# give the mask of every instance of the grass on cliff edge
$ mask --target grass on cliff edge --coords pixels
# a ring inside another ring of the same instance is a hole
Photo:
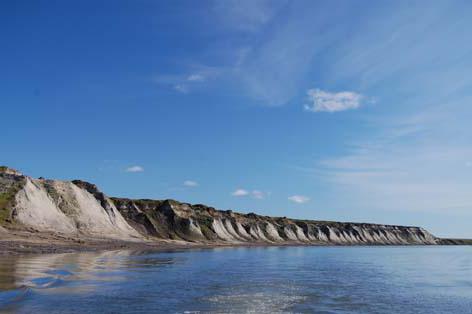
[[[10,210],[12,199],[13,201],[14,194],[8,193],[3,193],[1,194],[0,195],[0,223],[4,223],[12,217],[10,217],[11,213],[11,208]]]
[[[6,190],[3,191],[3,193],[0,193],[0,224],[11,223],[12,223],[12,219],[11,215],[13,206],[14,206],[15,198],[16,195],[21,188],[22,186],[22,182],[18,182],[14,184],[11,187]]]

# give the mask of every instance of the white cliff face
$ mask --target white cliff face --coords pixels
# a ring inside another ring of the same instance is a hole
[[[190,222],[189,226],[190,232],[194,234],[199,237],[204,237],[203,233],[202,232],[200,227],[197,222],[196,222],[191,219],[190,218]]]
[[[235,229],[234,228],[230,220],[229,219],[225,219],[224,221],[224,225],[228,233],[235,239],[239,241],[244,241],[244,237],[239,235]]]
[[[427,243],[430,244],[435,244],[436,242],[436,238],[426,230],[422,228],[419,228],[420,232],[421,232],[425,235],[424,236],[422,240],[422,241]]]
[[[235,243],[248,242],[258,242],[275,243],[294,242],[310,244],[360,245],[371,244],[435,244],[437,240],[426,231],[418,228],[375,225],[361,225],[349,224],[349,226],[343,228],[342,224],[322,226],[315,226],[304,223],[304,229],[298,225],[293,223],[285,224],[287,223],[279,224],[269,219],[266,221],[255,221],[247,220],[243,223],[236,221],[232,222],[230,218],[222,218],[218,217],[213,219],[210,228],[219,241]],[[278,228],[283,230],[284,237],[279,236]]]
[[[296,225],[295,224],[296,231],[296,235],[298,239],[299,240],[305,242],[309,241],[308,240],[308,239],[305,235],[302,228]]]
[[[214,219],[212,225],[214,230],[219,238],[223,240],[230,241],[236,241],[236,240],[226,228],[224,224],[222,223],[221,219]]]
[[[352,227],[360,234],[360,236],[363,242],[372,242],[373,240],[373,239],[370,234],[363,229],[359,227],[355,226],[356,227]]]
[[[284,231],[287,238],[292,241],[297,241],[298,239],[296,235],[291,228],[290,224],[289,226],[284,227]]]
[[[75,233],[77,230],[73,221],[71,218],[66,216],[56,205],[50,197],[45,189],[42,185],[34,183],[31,179],[27,178],[26,183],[23,189],[16,194],[16,218],[19,222],[42,231],[53,231],[65,233]]]
[[[93,195],[87,191],[78,187],[72,183],[64,183],[69,185],[71,194],[70,195],[71,199],[77,204],[76,210],[73,214],[78,227],[82,232],[100,236],[107,235],[111,237],[121,237],[119,236],[129,237],[133,236],[137,237],[138,233],[132,228],[128,224],[114,206],[110,206],[111,210],[107,211]]]
[[[250,233],[256,240],[266,242],[271,242],[265,235],[263,231],[258,224],[250,227]]]
[[[70,182],[55,181],[46,183],[41,180],[35,180],[27,178],[24,188],[17,193],[16,198],[16,219],[23,224],[42,231],[54,231],[62,233],[71,234],[78,233],[86,235],[110,238],[128,239],[142,237],[125,220],[114,206],[111,203],[107,211],[94,196],[87,191],[78,187]]]
[[[135,229],[131,227],[118,210],[113,203],[109,200],[106,201],[111,209],[111,212],[108,212],[108,218],[109,218],[112,225],[115,226],[121,231],[128,234],[129,236],[134,237],[141,237],[141,236]]]
[[[319,227],[314,227],[312,231],[308,233],[307,237],[308,237],[310,241],[318,242],[320,243],[324,243],[328,242],[328,240],[327,236],[323,233]]]
[[[277,230],[273,224],[271,223],[267,223],[266,230],[267,234],[269,235],[271,239],[275,241],[280,242],[284,241],[283,238],[281,238],[277,231]]]
[[[323,242],[326,242],[326,244],[329,240],[328,236],[324,233],[318,228],[317,233],[318,231],[317,235],[317,239],[318,239]]]
[[[36,179],[29,178],[13,171],[2,171],[0,175],[0,193],[10,196],[12,204],[8,209],[9,217],[3,223],[7,224],[14,221],[40,231],[49,231],[72,235],[82,235],[100,238],[113,238],[127,240],[141,240],[145,238],[154,238],[199,242],[209,242],[240,243],[249,242],[321,244],[338,245],[401,244],[436,244],[442,241],[421,228],[372,224],[325,222],[274,218],[252,214],[241,214],[230,211],[222,211],[203,205],[192,205],[171,200],[161,201],[108,198],[92,184],[79,180],[71,182]],[[9,232],[0,226],[0,233]]]
[[[181,219],[187,219],[187,230],[181,230],[175,233],[178,239],[180,233],[185,241],[188,237],[194,241],[219,241],[235,243],[248,242],[258,242],[277,243],[290,242],[347,245],[370,244],[437,244],[437,239],[422,228],[360,224],[324,224],[316,225],[304,222],[304,230],[294,222],[281,222],[267,217],[255,219],[246,217],[238,220],[221,212],[215,217],[211,219],[211,224],[206,226],[206,233],[202,233],[202,228],[199,224],[199,217],[189,204],[180,205],[176,203],[169,208]],[[71,182],[36,180],[26,177],[24,187],[15,195],[15,219],[21,223],[41,231],[50,231],[68,234],[78,234],[96,237],[123,239],[127,240],[142,239],[143,235],[130,226],[128,222],[110,200],[93,190],[84,188]],[[143,215],[147,209],[130,203],[128,210]],[[176,225],[170,219],[164,229],[172,231]],[[150,224],[159,230],[158,222]],[[155,207],[153,211],[160,211],[159,207]],[[282,229],[283,237],[277,231]]]
[[[244,227],[240,224],[242,223],[237,222],[236,224],[237,228],[237,232],[238,232],[240,236],[246,240],[252,240],[252,238],[250,234],[248,234]]]

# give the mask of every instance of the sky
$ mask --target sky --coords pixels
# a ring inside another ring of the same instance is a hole
[[[21,1],[0,2],[0,163],[18,169],[27,175],[70,180],[79,178],[95,183],[108,195],[135,198],[175,199],[186,202],[207,204],[221,209],[297,218],[410,225],[420,225],[439,237],[472,237],[472,1],[255,1],[150,1]]]

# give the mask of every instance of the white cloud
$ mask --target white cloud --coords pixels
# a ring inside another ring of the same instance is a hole
[[[245,196],[249,195],[249,192],[247,190],[243,189],[239,189],[235,190],[232,194],[234,196],[238,197]]]
[[[199,74],[192,74],[187,77],[187,81],[196,82],[201,82],[205,80],[205,77],[203,75]]]
[[[175,86],[174,84],[174,89],[179,92],[182,93],[188,93],[188,87],[186,85],[180,84],[176,84]]]
[[[307,197],[302,195],[295,195],[288,197],[288,199],[293,202],[301,204],[304,203],[308,202],[311,199]]]
[[[255,199],[264,199],[271,193],[258,190],[252,190],[252,191],[244,189],[236,189],[232,194],[233,196],[240,197],[251,197]]]
[[[183,185],[187,187],[195,187],[199,186],[198,182],[190,180],[187,180],[183,182]]]
[[[263,192],[258,190],[254,190],[251,192],[251,196],[256,199],[264,199],[266,197],[266,193]]]
[[[134,166],[128,167],[126,170],[126,172],[136,173],[137,172],[143,172],[144,170],[145,169],[141,166],[136,165]]]
[[[361,105],[362,95],[355,92],[348,91],[338,92],[330,92],[324,91],[320,89],[310,89],[307,91],[309,103],[304,106],[306,110],[314,112],[335,112],[342,111],[359,108]]]

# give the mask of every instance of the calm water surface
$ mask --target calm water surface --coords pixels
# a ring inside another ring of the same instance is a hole
[[[472,247],[464,246],[448,247],[321,247],[249,248],[218,249],[162,253],[121,251],[98,253],[82,253],[11,257],[0,257],[0,311],[15,313],[195,313],[472,313]]]

